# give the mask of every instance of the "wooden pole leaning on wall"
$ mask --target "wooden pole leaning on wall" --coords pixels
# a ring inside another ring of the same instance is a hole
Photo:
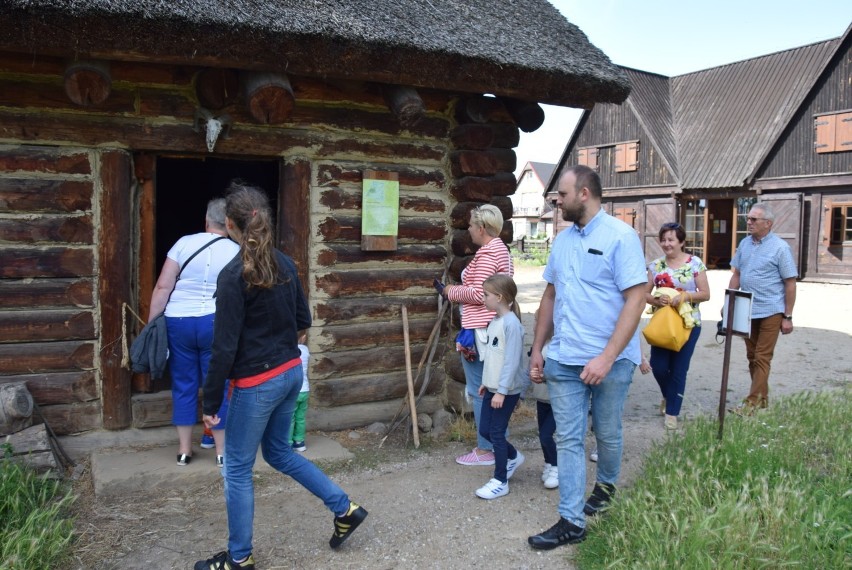
[[[413,437],[415,448],[419,448],[420,443],[419,438],[419,433],[413,377],[412,375],[411,356],[407,307],[403,304],[402,309],[403,328],[405,351],[405,358],[408,389],[408,395],[411,417]]]
[[[64,89],[66,94],[72,102],[79,106],[86,107],[101,104],[109,97],[111,90],[111,76],[109,63],[104,61],[76,61],[68,64],[64,73]]]
[[[286,75],[280,73],[262,72],[245,72],[241,76],[248,112],[259,124],[281,124],[289,118],[295,105],[295,99],[291,85]]]

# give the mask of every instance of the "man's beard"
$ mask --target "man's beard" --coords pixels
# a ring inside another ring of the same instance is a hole
[[[562,217],[564,221],[570,221],[568,222],[576,223],[583,219],[586,212],[585,204],[574,204],[571,208],[566,210],[563,206],[562,211]]]

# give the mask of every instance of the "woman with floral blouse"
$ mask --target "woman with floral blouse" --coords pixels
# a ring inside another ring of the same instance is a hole
[[[701,330],[701,317],[697,304],[710,299],[709,285],[705,266],[701,259],[684,251],[686,236],[684,228],[679,223],[667,223],[662,226],[658,234],[661,247],[665,255],[648,264],[648,287],[645,300],[654,307],[670,305],[676,309],[683,303],[689,303],[693,306],[692,319],[695,324],[686,343],[679,352],[651,346],[650,367],[662,393],[661,413],[665,415],[664,426],[668,429],[676,429],[685,390],[686,378],[691,358]],[[673,288],[679,293],[672,297],[665,295],[652,295],[655,288]]]

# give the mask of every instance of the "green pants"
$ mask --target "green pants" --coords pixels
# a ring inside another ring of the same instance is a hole
[[[291,426],[291,430],[290,443],[299,442],[304,442],[305,438],[306,424],[305,420],[309,397],[310,392],[300,392],[296,402],[296,407],[294,411]]]

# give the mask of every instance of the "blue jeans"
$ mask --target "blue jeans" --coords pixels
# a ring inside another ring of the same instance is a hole
[[[460,356],[465,375],[466,385],[466,391],[473,408],[475,425],[477,432],[477,447],[482,450],[492,451],[492,444],[480,434],[482,398],[478,393],[479,387],[481,386],[484,363],[478,359],[472,362],[468,361],[462,356]]]
[[[481,422],[478,434],[492,444],[495,458],[494,478],[504,483],[508,482],[507,471],[507,463],[509,459],[516,459],[517,451],[506,438],[506,431],[512,414],[520,398],[520,394],[506,395],[501,408],[492,408],[491,403],[494,393],[487,389],[482,399]]]
[[[655,378],[660,388],[661,393],[666,402],[665,414],[673,416],[678,416],[680,412],[684,394],[686,380],[691,358],[701,332],[701,327],[694,327],[691,331],[688,339],[679,352],[652,346],[651,351],[650,364]]]
[[[579,378],[584,366],[564,365],[548,357],[544,370],[555,420],[560,500],[557,510],[561,516],[579,527],[585,527],[585,518],[583,512],[586,477],[586,465],[584,443],[590,399],[594,402],[592,409],[592,418],[598,450],[597,481],[615,485],[620,473],[623,446],[622,427],[622,412],[636,365],[627,359],[616,360],[609,373],[600,384],[593,386],[584,384]]]
[[[539,432],[539,438],[544,458],[545,463],[555,466],[558,465],[557,450],[554,437],[556,426],[551,404],[547,402],[537,401],[537,420]]]
[[[198,421],[198,393],[207,372],[211,355],[214,321],[214,314],[197,317],[166,317],[167,335],[169,351],[169,367],[171,376],[173,413],[172,423],[177,426],[195,425]],[[227,415],[228,401],[225,397],[217,415],[225,422]]]
[[[302,368],[297,366],[257,386],[250,388],[235,388],[231,397],[229,414],[226,427],[225,460],[223,471],[225,486],[224,491],[228,516],[229,538],[228,547],[233,558],[238,560],[252,553],[254,499],[252,472],[259,445],[266,463],[282,473],[288,475],[324,502],[327,508],[337,515],[342,514],[349,508],[349,497],[314,464],[292,449],[289,438],[292,416],[302,384]]]

